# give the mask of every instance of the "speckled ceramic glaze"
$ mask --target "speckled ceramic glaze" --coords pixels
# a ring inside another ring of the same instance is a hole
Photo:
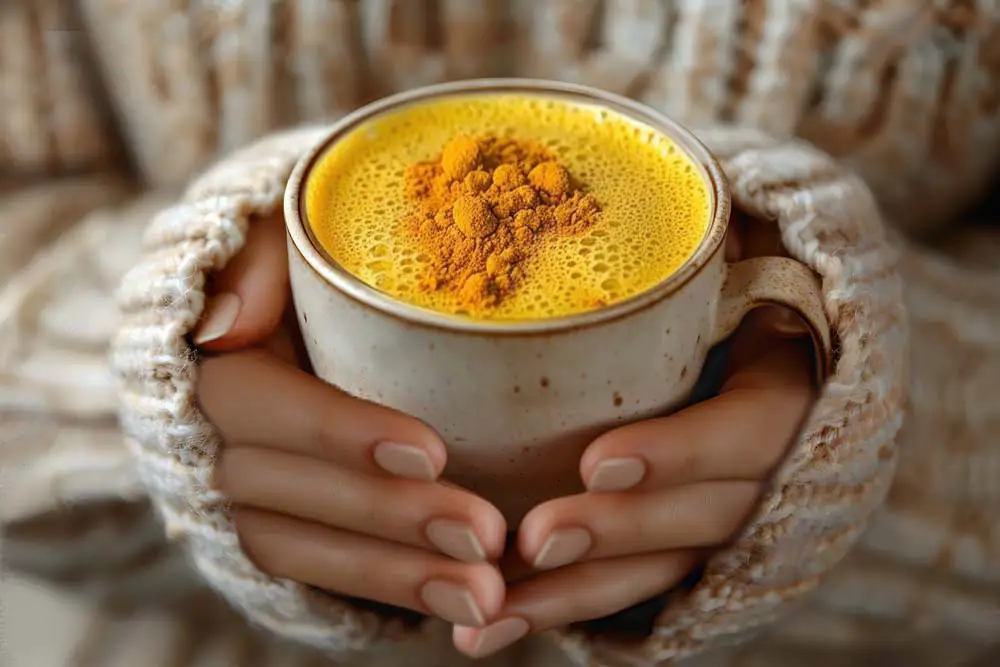
[[[829,334],[816,280],[808,268],[787,258],[763,258],[727,265],[722,252],[730,213],[730,195],[722,171],[707,149],[685,128],[636,102],[585,87],[537,81],[496,79],[461,82],[427,87],[381,100],[344,118],[299,162],[288,184],[284,203],[289,235],[290,274],[295,303],[308,354],[318,376],[349,393],[419,417],[441,432],[450,452],[445,477],[497,504],[512,527],[538,502],[583,490],[578,468],[581,452],[596,435],[622,424],[671,412],[684,403],[693,387],[709,349],[732,332],[749,309],[768,302],[790,306],[800,312],[813,331],[824,372],[829,348]],[[508,323],[457,319],[399,302],[359,281],[329,258],[314,240],[301,204],[305,180],[314,162],[331,143],[371,116],[429,98],[477,91],[544,95],[601,104],[667,133],[699,166],[712,191],[711,217],[703,243],[686,264],[649,291],[600,310],[567,317]]]

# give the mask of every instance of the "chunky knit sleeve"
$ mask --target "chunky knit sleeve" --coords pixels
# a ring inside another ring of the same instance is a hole
[[[191,0],[84,0],[81,4],[99,68],[122,119],[123,130],[147,179],[159,185],[183,183],[220,153],[226,153],[278,128],[304,122],[317,122],[353,108],[366,99],[448,79],[512,74],[502,67],[509,33],[504,2],[455,0],[431,3],[405,0],[245,0],[230,2],[195,2]]]
[[[995,210],[984,219],[977,215],[965,220],[965,229],[956,229],[944,243],[921,247],[898,237],[893,239],[910,325],[909,401],[903,427],[897,437],[898,467],[886,501],[874,512],[861,539],[812,596],[763,638],[739,649],[738,666],[814,664],[818,656],[837,655],[843,665],[871,661],[871,646],[881,646],[885,652],[874,664],[924,666],[997,664],[996,641],[1000,634],[1000,509],[997,481],[1000,477],[1000,403],[996,399],[1000,366],[1000,222]]]
[[[129,445],[138,463],[138,472],[164,522],[167,536],[184,547],[199,574],[253,622],[288,638],[337,653],[367,647],[385,629],[380,618],[291,581],[273,579],[259,570],[242,550],[223,497],[212,487],[213,464],[219,445],[218,437],[196,404],[197,362],[187,339],[204,309],[206,279],[211,272],[221,269],[243,246],[252,217],[279,209],[286,181],[295,162],[324,131],[306,128],[269,137],[219,162],[193,183],[178,202],[155,217],[146,232],[144,259],[123,278],[118,298],[122,321],[112,343],[112,364],[119,381],[121,421]]]
[[[754,217],[777,225],[790,253],[821,275],[828,317],[837,342],[837,364],[802,435],[749,524],[732,546],[712,558],[698,587],[666,608],[651,639],[624,652],[611,643],[568,632],[554,637],[579,664],[658,664],[746,634],[770,621],[817,584],[858,539],[871,513],[885,498],[896,462],[895,438],[901,422],[905,388],[906,325],[894,255],[886,239],[874,201],[860,181],[829,158],[804,144],[771,139],[758,133],[720,128],[702,134],[719,156],[732,183],[735,205]],[[194,400],[198,366],[186,338],[203,310],[206,276],[224,266],[240,248],[253,217],[279,207],[286,178],[296,159],[319,134],[307,129],[271,137],[221,162],[193,184],[178,204],[157,216],[147,234],[145,258],[124,280],[120,295],[122,322],[114,341],[113,362],[120,381],[122,419],[142,477],[166,523],[168,533],[185,546],[202,576],[253,620],[281,634],[335,652],[365,648],[386,630],[380,618],[290,581],[271,578],[256,568],[241,548],[223,498],[212,486],[212,465],[220,442]]]
[[[720,160],[732,187],[734,207],[760,222],[775,224],[789,255],[810,266],[821,278],[827,314],[836,343],[836,364],[798,440],[777,471],[754,514],[730,546],[711,557],[700,580],[691,591],[672,600],[656,621],[652,635],[642,643],[622,645],[610,639],[590,639],[576,632],[556,633],[556,639],[578,665],[661,665],[746,638],[780,618],[797,601],[813,590],[853,547],[890,488],[897,460],[896,438],[901,425],[906,394],[908,330],[896,268],[896,254],[886,236],[875,204],[865,185],[829,157],[803,143],[775,140],[754,132],[713,127],[699,134]]]
[[[987,193],[1000,167],[1000,16],[991,0],[969,0],[961,3],[812,1],[808,2],[760,2],[749,0],[722,0],[715,2],[661,2],[657,0],[511,0],[516,16],[517,64],[519,75],[577,81],[632,96],[692,126],[716,121],[757,128],[776,136],[804,137],[858,172],[874,191],[881,206],[910,232],[926,232],[949,222]]]
[[[363,0],[289,0],[210,2],[187,0],[79,0],[97,66],[139,167],[154,184],[179,184],[216,157],[279,127],[322,119],[388,93],[447,80],[491,76],[523,76],[579,82],[634,97],[686,123],[723,122],[758,128],[776,136],[802,136],[856,170],[869,183],[881,205],[911,231],[926,231],[942,225],[982,196],[1000,167],[1000,64],[995,45],[1000,37],[1000,17],[992,0],[967,0],[953,3],[717,0],[713,2],[665,2],[661,0]],[[37,116],[18,114],[25,123]],[[15,139],[37,136],[23,131]]]

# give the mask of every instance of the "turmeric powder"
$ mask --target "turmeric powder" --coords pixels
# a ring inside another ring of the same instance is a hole
[[[537,142],[490,136],[460,136],[450,140],[436,159],[411,165],[406,174],[406,196],[416,210],[406,221],[407,233],[415,235],[430,261],[419,288],[427,290],[452,289],[462,305],[472,310],[495,305],[512,292],[524,275],[524,265],[552,235],[577,234],[593,225],[602,211],[596,199],[575,183],[568,172],[546,148]]]

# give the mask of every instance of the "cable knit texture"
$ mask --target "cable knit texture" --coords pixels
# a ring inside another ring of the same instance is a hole
[[[640,646],[623,649],[573,635],[556,637],[577,664],[631,664],[637,657],[649,664],[696,653],[710,641],[738,636],[770,620],[788,602],[808,592],[857,539],[871,510],[885,498],[895,462],[894,438],[902,418],[906,332],[899,285],[874,201],[862,183],[833,161],[803,144],[774,140],[753,131],[714,128],[701,133],[721,160],[731,181],[735,205],[758,218],[776,220],[790,253],[822,275],[827,312],[838,339],[839,361],[800,442],[779,472],[757,515],[733,547],[714,557],[702,582],[689,597],[671,606],[660,621],[654,637]],[[242,552],[222,498],[211,486],[213,461],[219,442],[194,402],[198,368],[185,338],[202,314],[206,273],[222,268],[241,247],[252,216],[267,214],[280,204],[285,180],[296,158],[319,136],[314,129],[274,136],[221,162],[194,182],[180,203],[157,216],[147,233],[145,259],[125,277],[119,298],[124,318],[114,341],[114,366],[122,382],[122,422],[140,462],[140,471],[166,521],[168,533],[186,543],[201,574],[252,619],[286,636],[335,652],[365,648],[383,633],[378,619],[291,582],[274,580],[261,573]]]

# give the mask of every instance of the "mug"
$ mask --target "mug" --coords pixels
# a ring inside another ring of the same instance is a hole
[[[443,437],[449,455],[443,477],[494,503],[513,530],[529,510],[543,501],[584,491],[578,465],[585,447],[598,435],[620,425],[668,414],[685,404],[711,347],[731,335],[747,312],[766,303],[790,307],[802,316],[814,338],[819,375],[825,376],[830,358],[830,336],[816,276],[805,266],[788,258],[767,257],[726,264],[724,249],[731,204],[728,186],[719,164],[693,134],[675,122],[635,101],[584,86],[522,79],[485,79],[428,86],[381,99],[343,118],[296,164],[287,186],[284,202],[293,298],[307,353],[317,376],[349,394],[399,410],[425,421]],[[510,323],[459,318],[400,302],[354,277],[325,252],[314,236],[304,206],[305,185],[315,163],[339,138],[372,117],[432,98],[510,93],[597,104],[665,133],[694,163],[710,187],[710,220],[702,243],[683,266],[650,289],[626,300],[582,314]]]

